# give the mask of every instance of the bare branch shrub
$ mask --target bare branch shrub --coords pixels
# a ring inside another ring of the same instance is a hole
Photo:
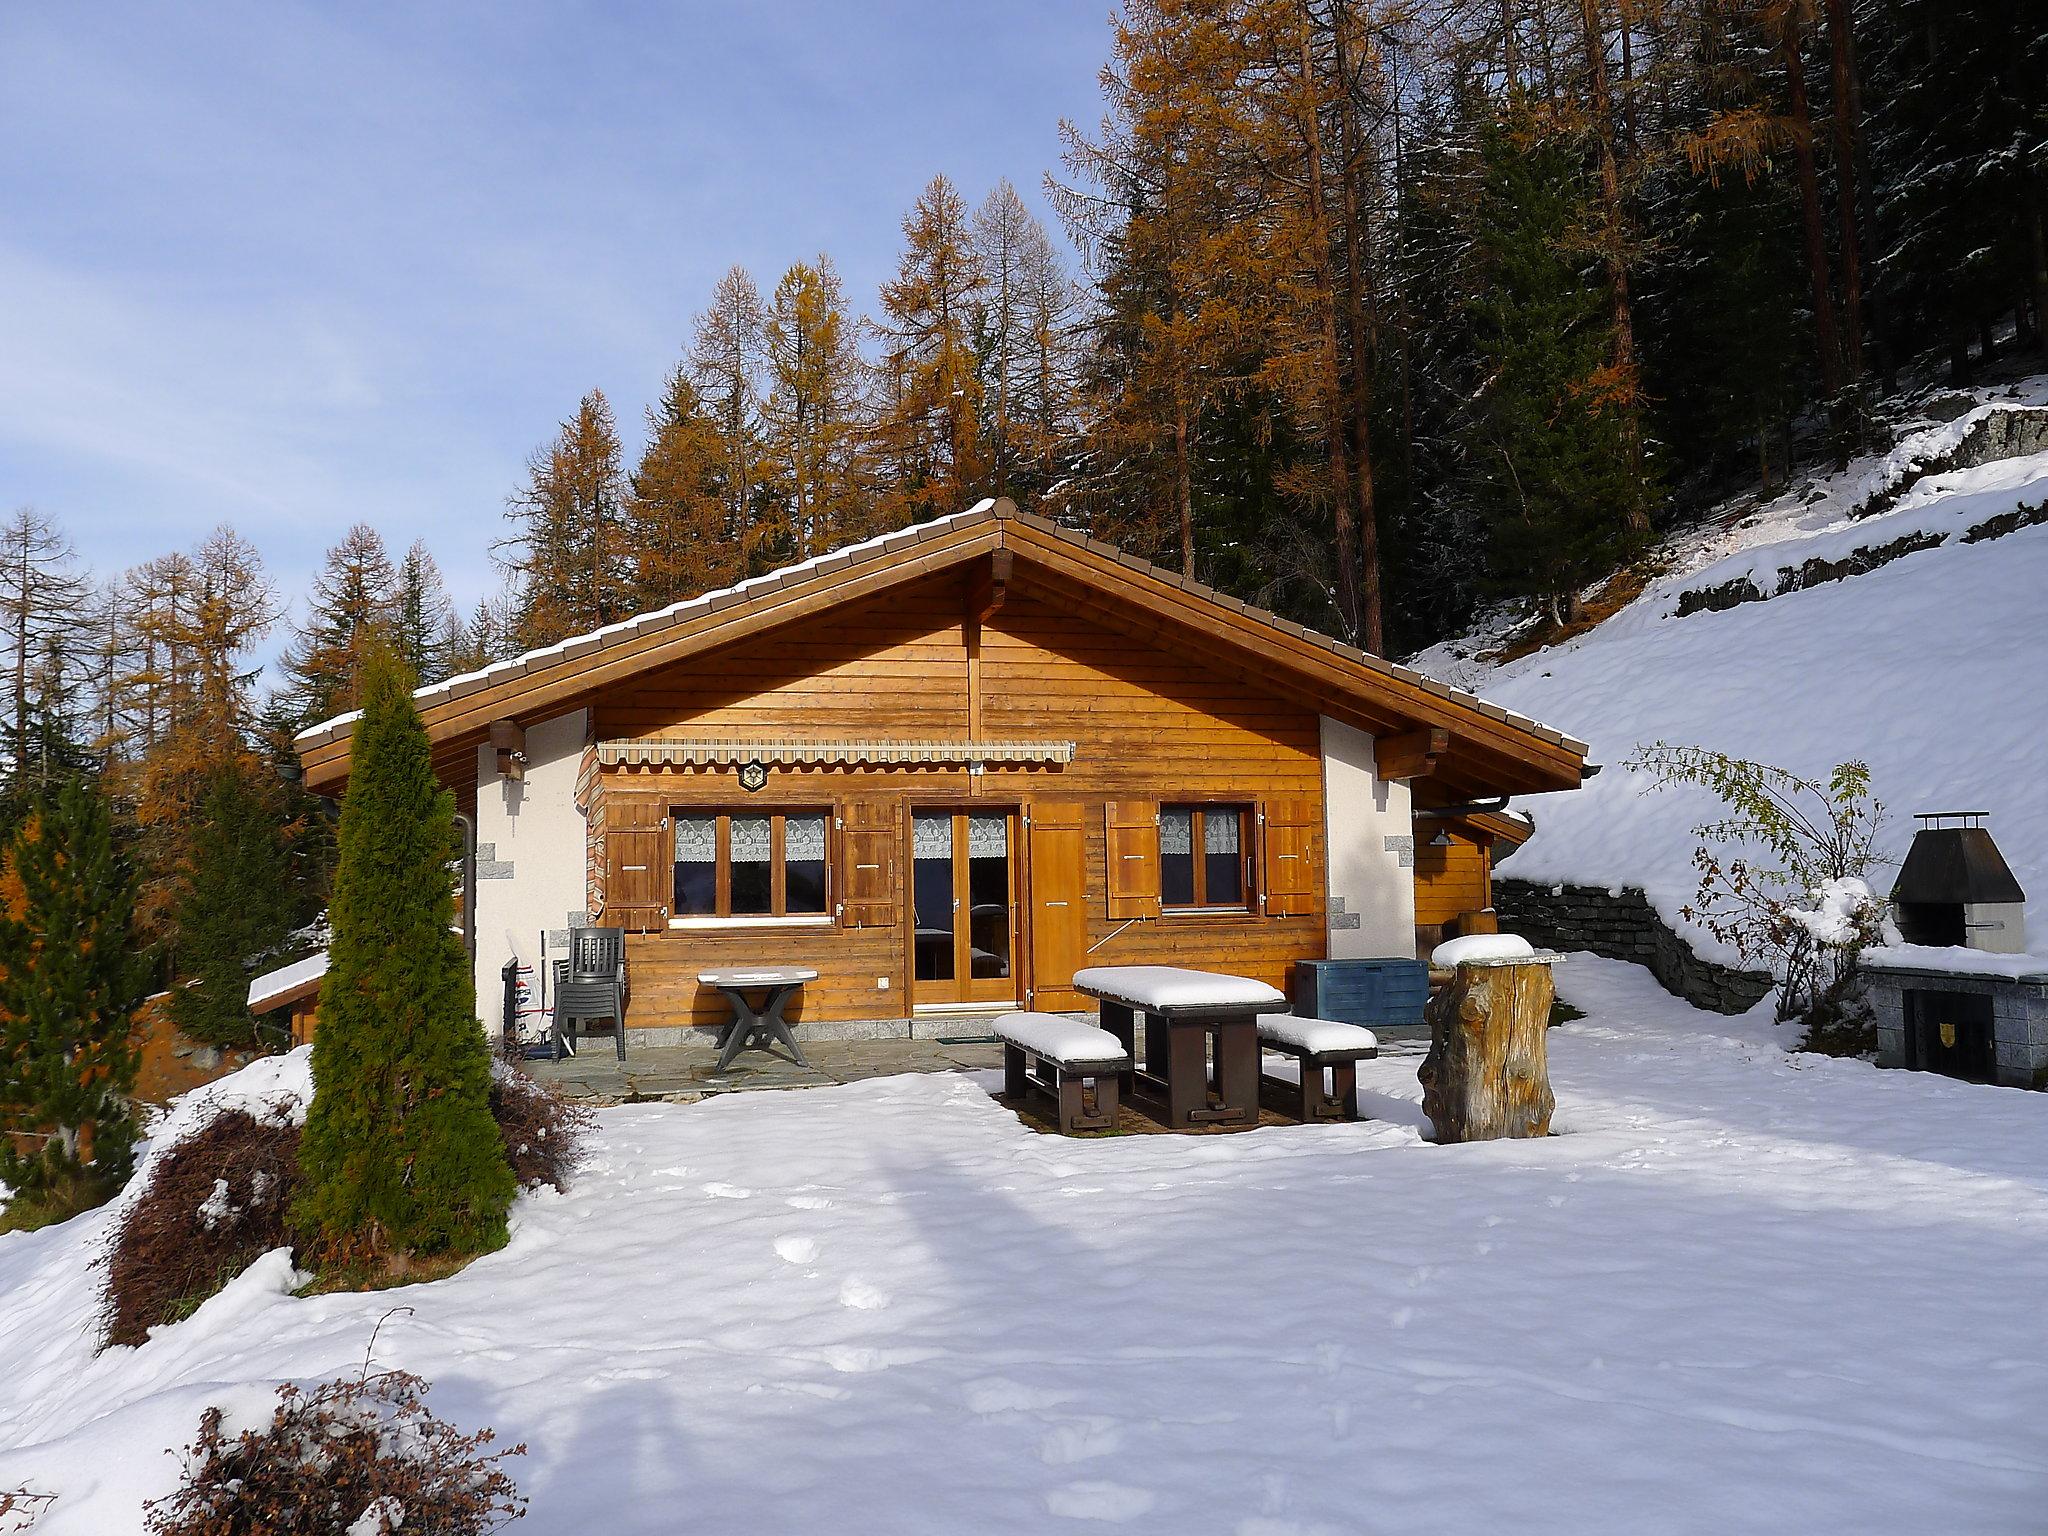
[[[9,1536],[28,1531],[54,1501],[55,1495],[22,1488],[0,1490],[0,1533]]]
[[[291,1244],[285,1219],[297,1187],[300,1130],[279,1113],[264,1121],[239,1108],[220,1113],[157,1159],[145,1186],[123,1215],[108,1244],[100,1321],[105,1344],[141,1345],[152,1327],[181,1320],[265,1252]]]
[[[506,1156],[521,1189],[534,1189],[546,1185],[562,1191],[584,1157],[583,1142],[595,1125],[595,1115],[585,1106],[571,1102],[553,1087],[539,1082],[516,1069],[496,1063],[488,1102],[504,1145]]]
[[[267,1428],[229,1435],[218,1406],[202,1414],[198,1439],[184,1451],[184,1478],[175,1492],[147,1506],[149,1536],[427,1536],[484,1536],[523,1516],[526,1505],[503,1462],[526,1451],[524,1444],[490,1452],[495,1436],[489,1428],[465,1434],[430,1413],[423,1402],[431,1385],[406,1371],[371,1371],[367,1357],[360,1373],[305,1389],[288,1383],[278,1388],[278,1405]]]
[[[1651,775],[1659,789],[1683,785],[1707,789],[1723,802],[1728,815],[1694,828],[1699,889],[1683,915],[1780,979],[1778,1018],[1804,1020],[1810,1045],[1855,1049],[1862,1037],[1855,975],[1857,955],[1880,937],[1884,911],[1864,878],[1878,862],[1874,846],[1885,812],[1870,792],[1870,768],[1858,760],[1838,764],[1824,781],[1704,748],[1658,743],[1637,752],[1625,766]]]

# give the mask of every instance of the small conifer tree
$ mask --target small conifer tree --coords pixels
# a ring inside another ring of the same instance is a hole
[[[276,796],[265,794],[254,763],[237,753],[219,765],[199,803],[191,834],[190,867],[181,883],[176,911],[180,966],[192,983],[175,988],[168,1008],[179,1030],[191,1040],[222,1047],[247,1047],[257,1040],[257,1021],[246,1003],[252,963],[275,951],[286,937],[291,900]]]
[[[113,1192],[131,1172],[135,1126],[128,1098],[137,1066],[131,1028],[146,991],[146,967],[133,942],[134,876],[118,843],[109,804],[89,780],[76,776],[46,796],[25,816],[9,842],[0,880],[0,1128],[21,1138],[0,1135],[0,1178],[20,1196],[82,1208]]]
[[[322,986],[312,1068],[316,1086],[303,1141],[304,1191],[294,1215],[316,1262],[402,1265],[410,1255],[459,1255],[501,1245],[514,1184],[488,1104],[491,1077],[488,1045],[475,1015],[473,975],[455,932],[450,860],[456,846],[452,798],[433,777],[428,737],[414,708],[403,663],[380,641],[366,655],[339,832],[339,858],[331,907],[330,965]]]

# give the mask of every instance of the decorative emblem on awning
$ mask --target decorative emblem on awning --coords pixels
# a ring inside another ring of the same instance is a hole
[[[598,742],[598,759],[604,766],[727,766],[778,765],[913,765],[1062,764],[1074,761],[1076,745],[1073,741],[982,741],[876,740],[765,741],[757,739],[671,739],[651,738]]]

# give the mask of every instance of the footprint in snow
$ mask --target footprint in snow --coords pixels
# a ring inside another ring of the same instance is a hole
[[[1071,1464],[1114,1454],[1121,1448],[1121,1436],[1114,1421],[1103,1417],[1089,1417],[1056,1424],[1042,1440],[1039,1449],[1041,1460],[1051,1466]]]
[[[1071,1519],[1124,1523],[1148,1513],[1156,1502],[1156,1495],[1147,1489],[1104,1481],[1082,1481],[1049,1491],[1044,1498],[1049,1513]]]
[[[751,1197],[752,1191],[744,1187],[713,1181],[702,1186],[704,1194],[715,1198],[734,1199],[744,1199]]]
[[[831,1208],[834,1202],[826,1196],[797,1194],[786,1197],[785,1204],[792,1208],[807,1210],[822,1210]]]
[[[806,1236],[784,1235],[774,1240],[774,1250],[779,1257],[792,1264],[808,1264],[816,1258],[819,1248],[815,1240]]]
[[[889,1293],[856,1276],[846,1278],[839,1291],[839,1301],[844,1307],[861,1310],[877,1310],[887,1307],[891,1300]]]

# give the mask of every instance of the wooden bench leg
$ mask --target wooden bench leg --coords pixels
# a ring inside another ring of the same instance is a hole
[[[1206,1118],[1208,1087],[1207,1039],[1203,1030],[1193,1027],[1175,1027],[1160,1019],[1157,1026],[1164,1039],[1163,1063],[1168,1092],[1168,1123],[1175,1128],[1185,1128],[1194,1123],[1198,1114]],[[1148,1019],[1148,1062],[1152,1055],[1151,1040],[1153,1021]]]
[[[1114,1129],[1117,1123],[1117,1074],[1057,1069],[1057,1098],[1059,1128],[1062,1134],[1072,1135],[1080,1131]],[[1092,1112],[1087,1108],[1091,1088],[1095,1107]]]
[[[1104,1000],[1099,1005],[1099,1024],[1118,1039],[1127,1057],[1136,1060],[1136,1033],[1134,1013],[1130,1007]],[[1125,1091],[1130,1091],[1133,1085],[1133,1073],[1127,1071],[1121,1075],[1121,1085]]]
[[[1324,1118],[1323,1069],[1297,1057],[1299,1065],[1299,1090],[1298,1113],[1301,1120],[1311,1122]]]
[[[1331,1095],[1336,1111],[1334,1118],[1344,1121],[1355,1121],[1359,1118],[1358,1113],[1356,1085],[1356,1063],[1347,1061],[1335,1064],[1331,1067],[1332,1083]]]
[[[1028,1077],[1024,1052],[1018,1046],[1006,1043],[1004,1047],[1005,1075],[1005,1094],[1014,1098],[1021,1098],[1027,1091]]]

